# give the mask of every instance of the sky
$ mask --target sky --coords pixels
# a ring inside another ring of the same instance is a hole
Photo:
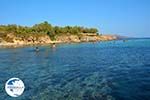
[[[43,22],[43,21],[47,21],[53,25],[64,26],[69,25],[73,26],[75,25],[87,27],[94,27],[99,29],[99,33],[104,34],[116,34],[124,36],[133,37],[150,37],[150,0],[0,0],[0,24],[15,24],[27,26],[31,26],[35,24]]]

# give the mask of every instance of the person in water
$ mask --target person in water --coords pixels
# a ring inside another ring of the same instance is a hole
[[[55,43],[53,43],[52,46],[54,49],[56,47]]]
[[[35,51],[39,51],[39,48],[37,47],[36,46]]]
[[[123,40],[123,42],[127,42],[127,40]]]

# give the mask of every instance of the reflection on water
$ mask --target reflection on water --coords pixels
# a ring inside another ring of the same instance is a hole
[[[22,99],[26,100],[28,99],[37,100],[96,100],[148,100],[150,95],[150,52],[150,40],[146,39],[139,40],[130,40],[126,42],[119,41],[113,42],[90,43],[72,44],[62,44],[52,49],[50,46],[40,46],[38,52],[33,51],[35,47],[9,48],[10,49],[2,48],[0,50],[0,99],[12,100],[13,98],[9,97],[6,93],[4,89],[4,85],[7,80],[12,77],[17,77],[24,81],[26,87],[23,95],[15,99],[22,100]]]

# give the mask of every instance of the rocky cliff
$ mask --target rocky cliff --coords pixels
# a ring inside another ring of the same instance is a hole
[[[0,36],[0,45],[9,46],[10,45],[23,45],[38,44],[43,44],[58,43],[69,43],[76,42],[74,43],[81,42],[89,42],[104,41],[113,40],[117,39],[117,37],[112,35],[100,35],[92,33],[85,33],[87,34],[82,33],[78,35],[61,35],[55,36],[55,40],[52,41],[50,37],[47,35],[42,35],[37,37],[37,36],[32,35],[25,37],[18,36],[14,34],[10,33],[11,34],[8,34],[4,37],[6,38],[1,38]]]

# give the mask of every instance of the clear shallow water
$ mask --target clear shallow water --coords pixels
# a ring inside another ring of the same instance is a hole
[[[71,44],[67,44],[59,45],[53,49],[48,46],[41,46],[39,52],[34,52],[34,47],[12,48],[1,48],[0,51],[0,100],[29,100],[64,100],[149,100],[150,94],[150,39],[138,39],[134,40],[130,40],[126,42],[118,41],[112,42],[91,43]],[[25,87],[24,93],[20,97],[16,98],[9,97],[6,93],[4,89],[5,82],[11,77],[17,77],[24,81]]]

